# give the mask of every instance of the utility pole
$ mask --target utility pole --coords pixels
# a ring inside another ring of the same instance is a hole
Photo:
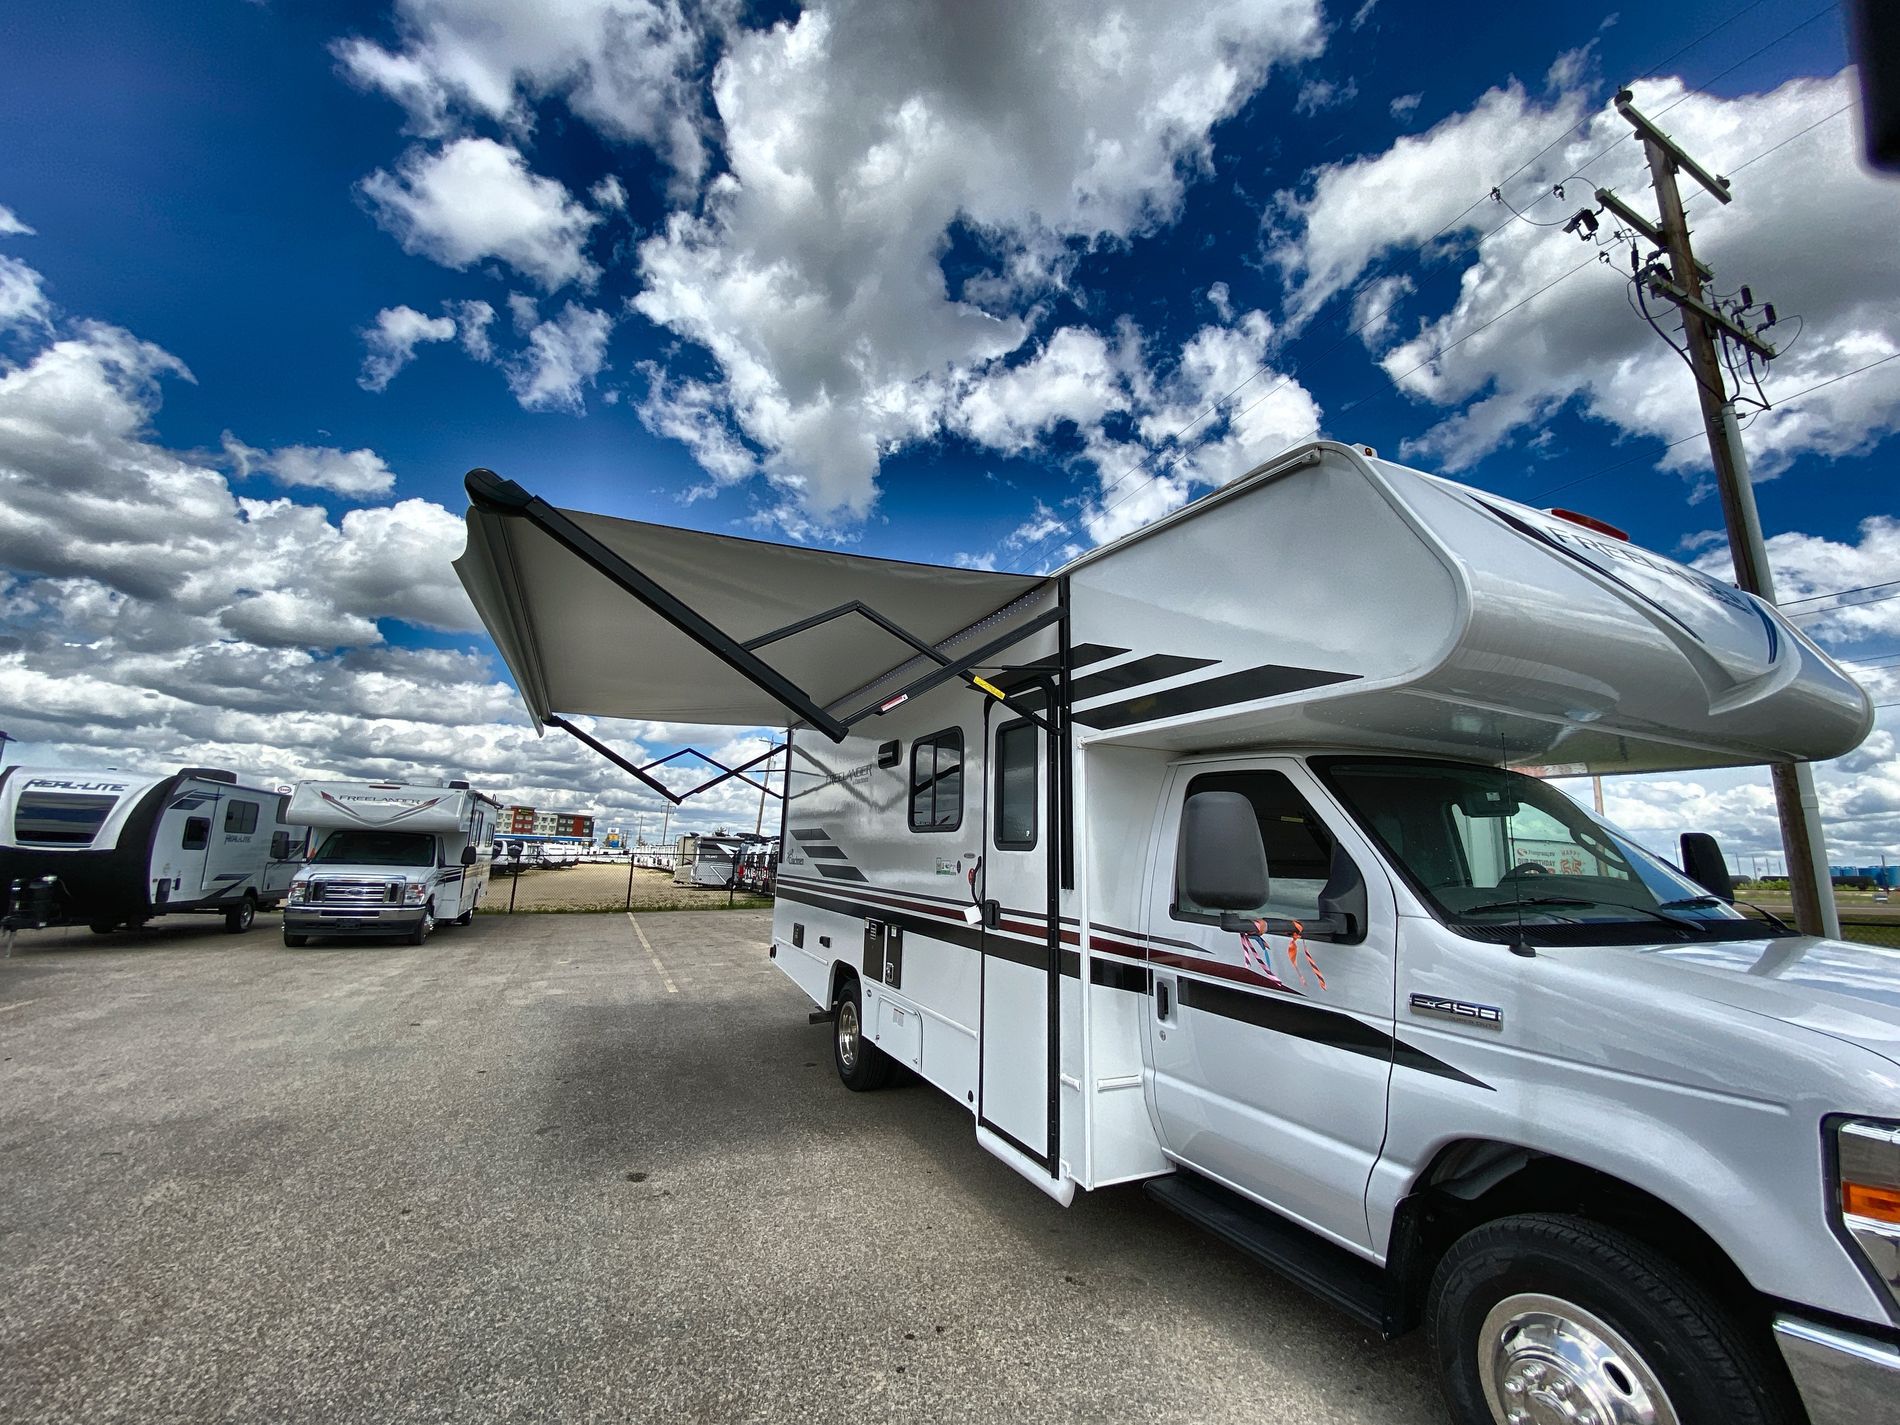
[[[1680,309],[1714,467],[1737,585],[1773,604],[1775,594],[1735,408],[1729,396],[1716,344],[1716,331],[1771,360],[1776,350],[1753,332],[1704,300],[1702,283],[1710,271],[1695,260],[1676,175],[1684,171],[1722,205],[1733,200],[1728,179],[1711,175],[1634,107],[1628,89],[1617,94],[1616,106],[1644,144],[1662,221],[1652,225],[1607,190],[1597,190],[1597,201],[1668,254],[1671,281],[1651,266],[1636,279]],[[1839,938],[1840,931],[1811,767],[1805,763],[1771,765],[1795,919],[1803,933]]]

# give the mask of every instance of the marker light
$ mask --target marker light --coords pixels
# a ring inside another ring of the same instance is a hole
[[[1593,531],[1627,543],[1630,537],[1626,531],[1590,516],[1562,508],[1550,508],[1546,513]]]
[[[1844,1214],[1892,1224],[1900,1225],[1900,1189],[1852,1182],[1843,1182],[1841,1186],[1841,1206]]]

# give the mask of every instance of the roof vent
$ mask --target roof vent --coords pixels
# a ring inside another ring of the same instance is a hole
[[[460,790],[470,790],[470,783],[465,780],[450,780],[445,784],[449,789]]]

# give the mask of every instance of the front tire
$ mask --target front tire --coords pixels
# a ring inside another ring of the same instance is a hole
[[[255,901],[248,893],[241,902],[227,911],[225,918],[225,928],[228,933],[240,934],[248,930],[254,922],[256,911]]]
[[[302,948],[309,943],[309,935],[294,933],[287,930],[283,934],[283,943],[288,948]]]
[[[96,935],[104,935],[111,934],[115,928],[115,924],[111,922],[94,922],[89,925],[90,932]]]
[[[893,1062],[865,1036],[863,1025],[862,993],[859,981],[854,976],[843,985],[833,1013],[833,1037],[834,1063],[841,1081],[854,1092],[866,1092],[881,1088],[888,1082]]]
[[[1793,1425],[1801,1417],[1788,1406],[1785,1376],[1704,1287],[1669,1260],[1631,1237],[1582,1218],[1528,1213],[1483,1225],[1453,1244],[1436,1269],[1430,1291],[1429,1320],[1442,1387],[1456,1425],[1520,1425],[1541,1420],[1591,1420],[1603,1425]]]
[[[408,943],[418,946],[425,944],[435,928],[433,901],[425,904],[422,916],[408,938]]]

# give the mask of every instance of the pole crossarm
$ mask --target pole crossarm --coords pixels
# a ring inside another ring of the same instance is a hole
[[[1615,100],[1617,109],[1632,125],[1639,139],[1656,144],[1678,168],[1687,173],[1722,204],[1732,202],[1731,183],[1727,178],[1711,174],[1633,106],[1631,90],[1619,91]]]
[[[1717,327],[1733,339],[1771,361],[1778,354],[1775,347],[1697,297],[1691,295],[1657,273],[1646,274],[1646,284],[1650,290],[1681,307],[1693,310],[1707,323]]]
[[[1667,237],[1657,226],[1623,201],[1611,190],[1599,187],[1595,195],[1597,201],[1624,223],[1648,239],[1653,246],[1666,251],[1668,246]],[[1697,260],[1695,266],[1699,276],[1705,282],[1713,280],[1714,270]]]

